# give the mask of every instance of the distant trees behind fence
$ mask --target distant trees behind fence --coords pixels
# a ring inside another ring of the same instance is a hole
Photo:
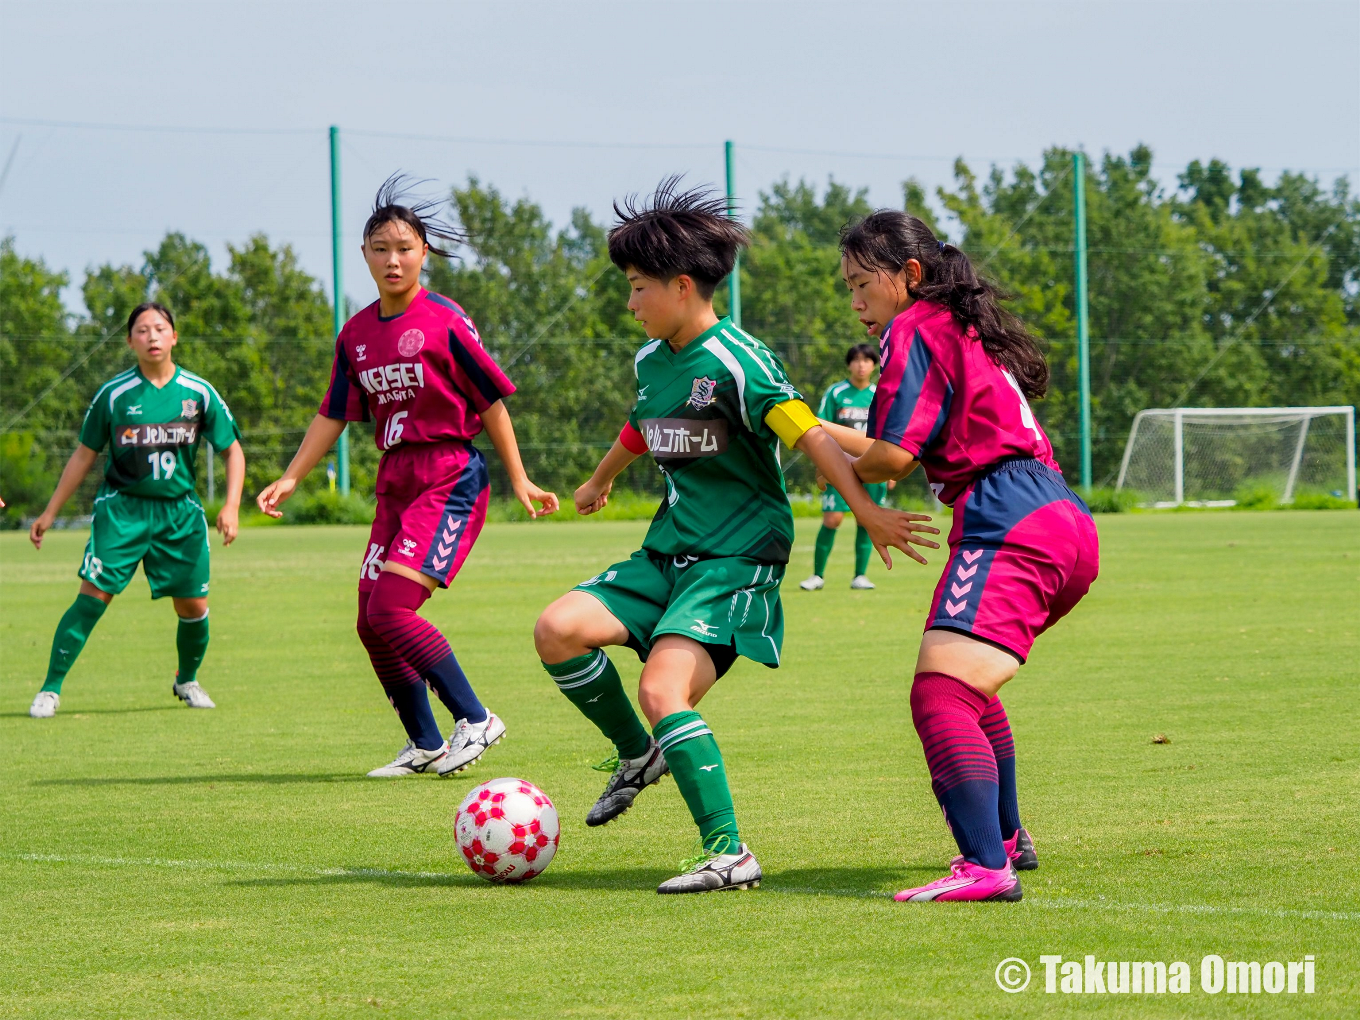
[[[1170,187],[1151,177],[1152,151],[1142,146],[1092,165],[1087,186],[1095,482],[1109,484],[1133,415],[1146,406],[1360,403],[1360,205],[1344,177],[1328,187],[1304,174],[1284,173],[1270,186],[1257,171],[1193,161]],[[257,234],[228,249],[227,263],[214,267],[204,244],[172,232],[137,265],[103,265],[85,271],[83,316],[71,317],[59,297],[70,278],[7,239],[0,243],[0,488],[11,524],[41,509],[74,442],[84,408],[98,383],[131,364],[122,326],[129,308],[152,296],[174,309],[181,340],[175,360],[212,380],[227,398],[245,433],[251,492],[276,475],[296,447],[326,385],[333,349],[330,306],[322,284],[301,269],[289,245]],[[580,208],[559,228],[528,198],[512,200],[475,177],[451,191],[452,204],[471,237],[460,261],[430,260],[428,286],[461,302],[520,391],[508,401],[532,476],[567,496],[613,439],[633,399],[632,352],[645,339],[626,308],[627,284],[607,260],[604,224]],[[916,180],[903,182],[903,204],[969,252],[984,271],[1015,295],[1013,307],[1044,337],[1053,373],[1049,397],[1035,405],[1063,464],[1076,466],[1076,427],[1071,152],[1052,148],[1038,166],[995,167],[982,180],[960,159],[952,185],[929,196]],[[843,224],[870,211],[866,189],[785,180],[762,192],[750,218],[755,242],[741,263],[744,327],[780,353],[795,384],[812,400],[843,374],[843,350],[863,337],[839,277],[838,234]],[[362,426],[353,444],[355,488],[369,494],[378,455]],[[656,471],[639,462],[624,481],[634,489],[656,490]],[[811,486],[807,466],[790,463],[791,486]],[[356,265],[349,276],[357,293],[369,292]]]

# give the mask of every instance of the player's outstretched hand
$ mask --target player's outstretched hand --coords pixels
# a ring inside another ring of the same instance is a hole
[[[237,536],[239,528],[239,508],[231,505],[224,505],[217,516],[216,521],[216,529],[222,537],[224,546],[230,546]]]
[[[527,479],[522,483],[513,487],[515,496],[528,512],[531,519],[555,513],[559,507],[559,500],[555,493],[541,489]],[[534,503],[540,504],[541,509],[535,510]]]
[[[44,512],[35,519],[30,528],[30,540],[36,549],[40,550],[45,532],[51,529],[55,519],[51,513]]]
[[[272,483],[259,493],[256,499],[257,505],[262,512],[269,516],[277,519],[284,515],[278,507],[292,496],[298,484],[294,479],[282,478]]]
[[[588,515],[597,512],[607,505],[609,495],[612,489],[612,481],[603,484],[598,482],[593,477],[574,491],[574,499],[575,505],[579,515]]]
[[[928,560],[912,546],[939,549],[939,543],[921,536],[940,533],[939,529],[924,523],[933,520],[929,515],[900,511],[887,508],[876,508],[874,513],[862,519],[857,517],[858,522],[864,526],[879,554],[888,568],[893,567],[889,548],[897,548],[924,566]]]

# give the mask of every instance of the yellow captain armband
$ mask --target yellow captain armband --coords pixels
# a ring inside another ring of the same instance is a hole
[[[786,446],[793,449],[806,432],[821,424],[804,401],[798,399],[794,399],[775,405],[766,415],[765,422]]]

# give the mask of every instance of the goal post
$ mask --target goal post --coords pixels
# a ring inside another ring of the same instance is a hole
[[[1292,504],[1302,492],[1314,492],[1356,500],[1355,408],[1350,405],[1250,408],[1155,408],[1139,411],[1132,422],[1115,488],[1137,491],[1153,506],[1177,506],[1192,502],[1226,506],[1268,491],[1278,503]]]

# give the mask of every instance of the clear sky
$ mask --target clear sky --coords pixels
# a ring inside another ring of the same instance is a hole
[[[0,195],[0,231],[15,235],[18,249],[81,278],[85,267],[107,261],[134,263],[171,228],[209,244],[216,259],[255,230],[294,245],[308,270],[330,282],[327,125],[341,126],[347,294],[367,302],[373,290],[357,258],[357,232],[378,182],[399,168],[448,186],[474,173],[511,197],[532,197],[560,224],[577,204],[603,218],[613,196],[650,188],[664,173],[682,171],[693,181],[723,183],[723,140],[737,142],[737,191],[749,210],[759,190],[785,175],[868,186],[875,203],[898,204],[903,178],[947,184],[956,155],[984,171],[991,162],[1033,161],[1048,145],[1083,146],[1092,155],[1150,144],[1159,178],[1170,184],[1188,160],[1216,158],[1274,173],[1283,167],[1360,180],[1360,4],[1349,2],[952,2],[544,3],[234,2],[207,0],[155,3],[0,0],[0,160],[15,153]]]

